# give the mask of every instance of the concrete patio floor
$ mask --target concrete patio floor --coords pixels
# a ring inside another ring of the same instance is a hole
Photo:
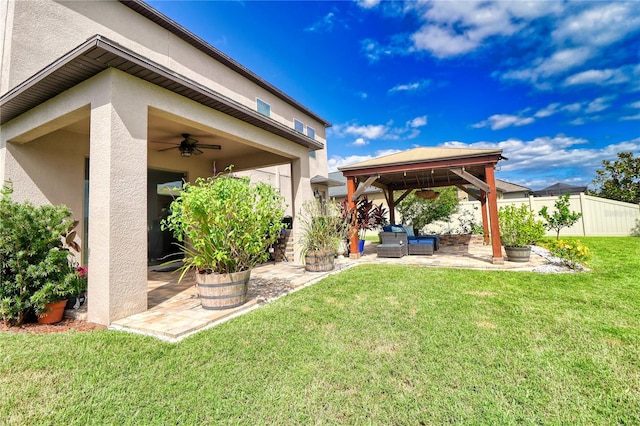
[[[247,303],[239,307],[220,311],[206,310],[201,307],[196,288],[194,279],[186,277],[178,284],[178,273],[150,271],[148,277],[148,310],[114,322],[109,328],[124,331],[148,335],[167,341],[176,342],[194,333],[213,326],[250,311],[273,300],[317,282],[329,275],[362,264],[379,264],[412,265],[423,267],[436,267],[493,270],[531,271],[535,268],[548,263],[545,259],[532,253],[530,262],[526,263],[507,262],[498,266],[492,263],[491,247],[473,243],[469,246],[443,247],[432,256],[405,256],[401,258],[378,258],[375,251],[376,243],[367,242],[363,256],[359,259],[340,258],[336,260],[336,268],[328,273],[306,272],[303,266],[285,262],[281,263],[269,263],[253,269],[249,286]]]

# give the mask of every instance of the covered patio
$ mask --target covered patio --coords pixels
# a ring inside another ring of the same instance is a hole
[[[453,186],[471,194],[480,201],[485,244],[491,244],[492,250],[491,262],[495,264],[504,264],[502,252],[498,218],[497,197],[494,170],[499,161],[506,158],[502,156],[502,150],[454,148],[431,148],[421,147],[338,168],[347,179],[347,199],[352,210],[358,199],[369,186],[375,186],[383,190],[389,209],[391,224],[396,223],[395,206],[414,190],[427,190],[440,187]],[[359,258],[357,233],[352,233],[350,258]],[[465,187],[472,184],[478,191]]]

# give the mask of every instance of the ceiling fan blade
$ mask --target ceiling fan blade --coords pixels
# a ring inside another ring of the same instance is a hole
[[[157,152],[167,151],[172,149],[176,149],[180,147],[178,146],[174,146],[172,147],[166,148],[158,150]]]
[[[213,144],[198,144],[197,147],[199,148],[214,149],[219,150],[221,149],[221,145]]]
[[[193,150],[192,154],[197,155],[203,154],[203,151],[202,151],[196,147],[194,145]]]
[[[177,143],[175,142],[170,142],[155,140],[151,140],[148,142],[163,144],[167,144],[174,145]]]

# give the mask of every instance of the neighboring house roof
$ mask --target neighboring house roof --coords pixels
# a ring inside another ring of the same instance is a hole
[[[329,198],[339,198],[347,196],[347,192],[346,179],[341,172],[335,172],[329,173],[329,179],[330,179],[339,183],[339,186],[331,187],[329,189]],[[369,186],[364,193],[366,195],[368,194],[381,193],[382,189],[373,186]]]
[[[421,147],[397,153],[379,157],[355,164],[339,167],[338,170],[345,171],[355,169],[363,169],[369,167],[378,167],[390,165],[398,165],[432,161],[479,157],[491,155],[501,155],[502,150],[488,149],[445,148]]]
[[[329,178],[318,175],[316,175],[310,179],[310,183],[313,184],[328,185],[326,186],[333,187],[340,186],[344,184],[343,182],[335,180],[330,177]]]
[[[530,188],[519,185],[499,179],[496,179],[496,188],[503,193],[522,192],[533,192]]]
[[[534,191],[535,196],[544,196],[555,195],[572,194],[587,193],[587,186],[576,186],[564,183],[557,183],[543,189]]]
[[[112,67],[147,81],[243,121],[314,150],[324,148],[323,144],[258,112],[142,56],[100,35],[95,35],[33,76],[0,97],[0,125],[8,121],[107,69]]]

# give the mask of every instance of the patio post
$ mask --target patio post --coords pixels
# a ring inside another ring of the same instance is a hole
[[[347,176],[347,193],[348,207],[349,211],[355,214],[356,203],[353,199],[353,195],[356,190],[356,182],[354,176]],[[353,229],[355,225],[352,223],[349,239],[350,239],[350,253],[349,257],[355,259],[361,258],[360,257],[358,235],[357,229]]]
[[[487,215],[487,193],[481,189],[480,191],[481,213],[483,229],[483,236],[484,244],[486,245],[490,242],[489,229],[489,221]]]
[[[140,80],[111,68],[99,75],[102,90],[91,102],[89,176],[89,222],[88,245],[89,288],[88,321],[107,325],[116,320],[147,310],[147,125],[148,119],[147,106],[141,95]]]
[[[391,224],[395,224],[395,203],[393,190],[388,190],[387,202],[389,207],[389,212],[390,222]]]
[[[489,213],[493,259],[493,264],[503,264],[504,260],[502,255],[502,251],[500,234],[498,217],[497,198],[494,170],[494,164],[487,164],[485,167],[485,176],[486,182],[489,186],[490,190],[488,194]]]

